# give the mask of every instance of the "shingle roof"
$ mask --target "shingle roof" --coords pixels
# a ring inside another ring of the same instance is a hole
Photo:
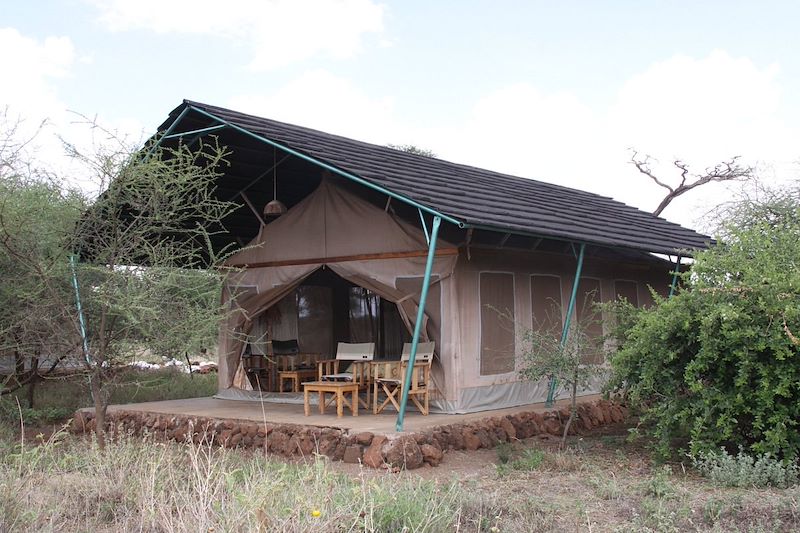
[[[675,253],[680,250],[702,249],[708,246],[709,237],[604,196],[540,181],[513,176],[434,158],[430,158],[268,119],[245,114],[219,107],[186,100],[173,114],[188,106],[202,110],[225,122],[233,124],[352,174],[458,220],[468,227],[477,227],[505,232],[556,238],[663,253]]]

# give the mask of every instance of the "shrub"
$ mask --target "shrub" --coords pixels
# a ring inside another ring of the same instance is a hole
[[[670,456],[676,445],[689,448],[692,454],[726,448],[793,459],[800,453],[800,339],[800,269],[795,268],[800,252],[800,199],[793,197],[775,203],[770,214],[740,215],[724,231],[726,241],[696,255],[691,271],[682,276],[686,287],[670,299],[657,298],[655,306],[638,312],[634,318],[623,315],[624,332],[617,331],[618,352],[611,357],[614,375],[609,388],[625,391],[634,407],[643,408],[642,430],[656,438],[657,451],[663,456]]]
[[[772,486],[782,488],[796,485],[800,479],[800,467],[795,463],[784,463],[768,453],[756,457],[740,450],[736,456],[729,454],[725,449],[713,452],[699,453],[692,458],[695,468],[705,477],[720,485],[730,487],[765,487]]]

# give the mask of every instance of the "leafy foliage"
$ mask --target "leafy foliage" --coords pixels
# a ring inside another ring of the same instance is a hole
[[[693,460],[694,465],[703,475],[719,485],[731,487],[766,487],[770,486],[785,488],[797,484],[800,479],[800,468],[795,464],[786,464],[768,453],[758,456],[749,455],[740,450],[737,455],[731,455],[726,450],[722,449],[715,452],[699,453]]]
[[[0,348],[22,357],[43,355],[68,359],[88,377],[99,421],[103,415],[121,366],[131,362],[142,349],[173,358],[211,344],[223,313],[219,301],[223,258],[211,243],[216,233],[224,231],[223,221],[236,205],[216,198],[215,185],[228,152],[214,142],[165,148],[152,144],[139,151],[119,142],[109,142],[87,156],[72,146],[66,147],[101,187],[101,194],[93,199],[71,191],[50,173],[33,170],[11,135],[0,140],[0,265],[11,274],[0,280],[0,314]],[[82,351],[83,338],[75,291],[79,291],[87,330],[87,354]],[[82,259],[77,268],[70,268],[70,255]]]
[[[618,352],[611,358],[615,374],[610,388],[625,390],[633,403],[644,408],[643,427],[656,438],[659,454],[669,456],[675,443],[685,446],[694,454],[716,450],[721,446],[734,450],[741,446],[748,453],[768,453],[791,460],[800,455],[800,350],[796,334],[800,329],[800,203],[796,190],[771,194],[767,202],[744,202],[731,209],[722,232],[724,241],[697,255],[691,270],[682,276],[686,288],[670,299],[656,298],[656,306],[633,315],[624,311],[618,315],[622,328],[617,333]]]
[[[595,313],[581,320],[572,321],[566,342],[562,344],[558,330],[542,326],[525,331],[523,340],[525,348],[522,357],[520,375],[535,382],[545,378],[554,379],[562,386],[569,390],[571,403],[569,420],[565,426],[562,441],[562,446],[565,442],[571,424],[576,414],[577,392],[588,389],[593,379],[601,373],[601,367],[593,364],[595,355],[601,351],[600,340],[592,338],[588,333],[592,322],[599,316]],[[561,309],[556,305],[550,312],[552,316],[562,317]],[[545,323],[556,324],[561,321],[546,320]]]

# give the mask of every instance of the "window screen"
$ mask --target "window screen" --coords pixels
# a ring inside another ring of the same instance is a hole
[[[562,327],[562,307],[560,277],[545,275],[532,275],[531,280],[532,330],[551,332],[555,335],[560,335]]]
[[[616,298],[620,300],[624,299],[637,308],[639,306],[638,299],[638,290],[637,283],[633,281],[616,280],[615,285]]]
[[[602,349],[602,341],[603,331],[600,312],[594,307],[601,302],[600,280],[583,278],[580,282],[578,288],[577,314],[578,324],[588,336],[589,344],[585,348],[585,363],[601,364],[604,360]]]
[[[511,372],[515,370],[515,335],[514,326],[515,322],[514,305],[514,279],[513,274],[505,273],[480,273],[480,290],[481,345],[480,360],[480,375],[490,375]]]

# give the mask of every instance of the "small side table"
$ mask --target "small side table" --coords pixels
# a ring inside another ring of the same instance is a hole
[[[334,399],[336,400],[337,418],[343,417],[343,407],[346,401],[345,396],[348,392],[352,395],[348,406],[351,411],[353,416],[358,416],[359,400],[358,396],[359,388],[359,384],[355,382],[325,381],[312,381],[303,383],[304,391],[304,410],[305,416],[310,416],[309,394],[312,392],[318,392],[319,396],[319,413],[324,415],[326,404],[325,397],[325,393],[330,392],[333,396],[328,403]]]
[[[280,371],[278,377],[279,391],[283,393],[284,385],[284,381],[290,380],[292,385],[291,392],[300,392],[300,382],[307,381],[317,377],[317,370],[313,368],[309,369],[288,370]]]

